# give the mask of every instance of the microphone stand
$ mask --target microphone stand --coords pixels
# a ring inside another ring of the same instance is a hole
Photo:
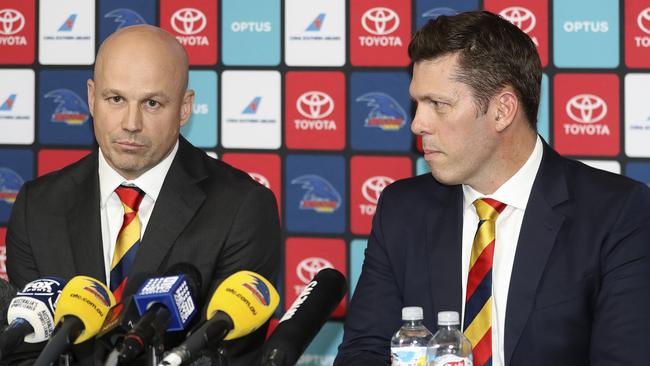
[[[160,336],[156,336],[149,346],[147,347],[146,354],[146,366],[157,366],[161,361],[164,350],[163,339],[164,337]]]

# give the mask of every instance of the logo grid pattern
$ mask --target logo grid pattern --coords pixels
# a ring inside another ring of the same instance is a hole
[[[68,1],[75,6],[49,11],[58,1],[14,0],[0,0],[0,75],[26,80],[27,86],[12,82],[0,83],[0,278],[4,267],[3,238],[15,196],[24,182],[74,162],[96,147],[86,103],[85,80],[91,76],[93,54],[101,41],[120,27],[143,23],[156,24],[172,33],[189,52],[192,86],[198,90],[193,120],[181,133],[196,145],[243,170],[275,192],[283,224],[287,259],[292,258],[292,267],[285,268],[282,284],[285,307],[295,295],[295,286],[325,264],[357,274],[363,260],[347,258],[353,242],[365,244],[370,228],[370,220],[381,190],[396,179],[428,172],[409,130],[413,110],[407,96],[409,78],[406,48],[414,29],[434,17],[483,8],[498,13],[526,32],[537,46],[545,70],[539,133],[560,153],[650,183],[650,106],[643,97],[650,78],[650,8],[646,2],[633,0],[595,1],[615,5],[615,11],[586,0],[560,2],[521,0],[335,0],[287,1],[241,0],[246,7],[275,7],[271,11],[245,12],[239,1],[160,0]],[[331,365],[332,350],[328,346],[341,335],[341,322],[345,316],[346,299],[298,365]],[[573,42],[600,45],[582,54]],[[252,138],[248,132],[263,126],[269,133]],[[248,39],[261,47],[243,51]]]

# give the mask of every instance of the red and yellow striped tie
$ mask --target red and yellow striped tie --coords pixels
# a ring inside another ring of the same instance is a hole
[[[464,333],[473,345],[474,366],[492,366],[492,271],[496,226],[496,220],[499,214],[505,209],[506,205],[493,199],[483,198],[473,202],[480,220],[475,238],[472,246],[467,286],[464,322]]]
[[[139,206],[144,196],[144,192],[137,187],[127,186],[120,186],[115,191],[119,197],[124,209],[123,223],[118,235],[113,256],[110,275],[110,287],[114,294],[117,302],[119,301],[140,243],[141,224],[138,215]]]

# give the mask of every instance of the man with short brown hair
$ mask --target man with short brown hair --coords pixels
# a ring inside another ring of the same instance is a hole
[[[417,107],[411,130],[422,138],[423,153],[432,173],[395,182],[384,190],[377,207],[359,282],[351,301],[336,365],[389,365],[391,336],[401,325],[400,314],[403,306],[423,306],[425,325],[434,332],[437,312],[450,310],[460,312],[462,329],[473,345],[473,366],[590,365],[648,365],[647,345],[650,314],[650,192],[644,184],[561,157],[538,136],[535,129],[541,78],[540,60],[532,40],[517,27],[490,12],[470,12],[432,20],[415,34],[408,50],[414,64],[410,93]]]

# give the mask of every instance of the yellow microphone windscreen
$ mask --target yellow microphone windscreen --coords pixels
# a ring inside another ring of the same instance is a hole
[[[249,271],[239,271],[225,279],[219,286],[212,297],[207,309],[207,318],[210,319],[216,312],[220,310],[229,315],[233,321],[234,327],[226,336],[225,341],[241,337],[251,333],[264,324],[271,316],[279,303],[279,295],[273,285],[259,274]]]
[[[66,285],[63,289],[59,298],[57,306],[55,310],[54,321],[58,324],[62,317],[71,315],[80,319],[84,326],[84,330],[74,342],[74,344],[78,344],[95,336],[104,322],[110,308],[115,305],[115,300],[113,295],[109,289],[101,282],[93,278],[86,276],[74,276]]]

